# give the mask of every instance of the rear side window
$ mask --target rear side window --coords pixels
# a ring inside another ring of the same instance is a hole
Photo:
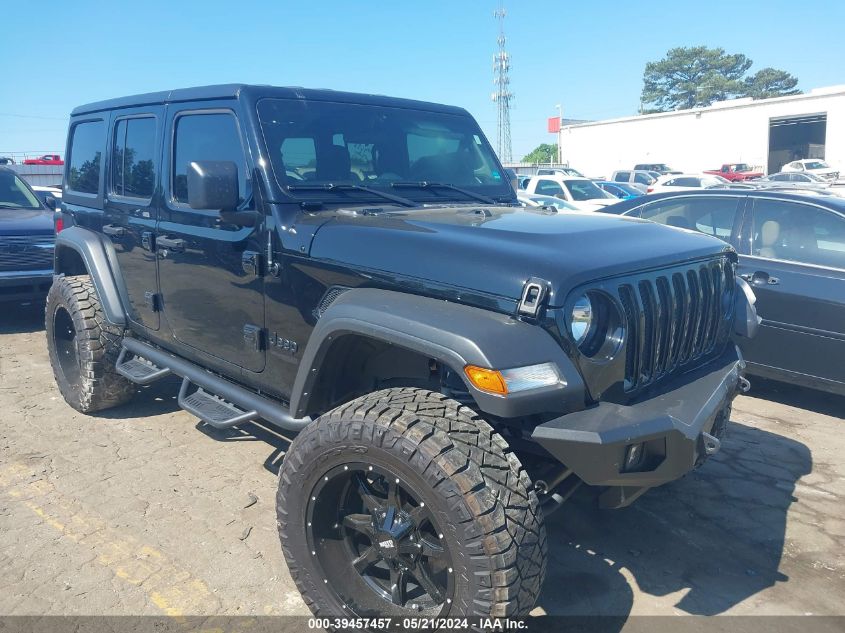
[[[761,257],[845,269],[845,218],[827,210],[804,204],[760,198],[756,200],[753,213],[753,231],[752,254]]]
[[[112,171],[112,190],[116,195],[140,198],[151,198],[155,187],[155,162],[156,120],[152,117],[120,119],[115,126],[111,157]]]
[[[214,112],[180,115],[176,120],[173,156],[172,185],[172,194],[175,201],[184,204],[188,203],[187,174],[189,163],[196,161],[230,161],[235,163],[238,171],[239,189],[239,203],[246,199],[246,163],[235,117],[231,114]]]
[[[630,172],[624,171],[620,171],[615,173],[613,180],[617,182],[628,182],[630,178]]]
[[[90,194],[98,194],[105,133],[105,124],[103,120],[81,122],[75,125],[72,132],[70,147],[70,156],[68,162],[67,181],[68,189],[76,192]]]

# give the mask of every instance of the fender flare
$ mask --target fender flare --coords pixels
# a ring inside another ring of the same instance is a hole
[[[504,418],[512,418],[535,414],[579,410],[585,408],[585,388],[579,372],[558,343],[542,328],[493,311],[400,292],[366,288],[347,290],[333,302],[320,318],[305,348],[290,398],[291,412],[297,418],[308,413],[310,395],[317,381],[322,362],[337,339],[349,335],[368,337],[424,355],[448,366],[461,376],[482,412]],[[504,397],[479,390],[466,380],[463,370],[469,364],[492,369],[514,368],[548,362],[555,363],[563,380],[556,385],[508,395]]]
[[[63,249],[70,249],[79,255],[97,291],[102,308],[106,318],[112,325],[125,326],[127,321],[126,314],[122,301],[125,290],[114,274],[116,267],[116,260],[111,244],[106,244],[99,234],[78,226],[73,226],[65,229],[56,235],[55,250],[55,274],[64,274],[61,263]]]

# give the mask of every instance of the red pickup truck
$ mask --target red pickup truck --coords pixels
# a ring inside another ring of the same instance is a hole
[[[23,164],[28,165],[64,165],[64,161],[61,159],[60,155],[54,155],[49,154],[33,159],[27,159],[23,161]]]
[[[722,165],[721,169],[717,170],[707,170],[702,173],[708,174],[719,175],[731,181],[742,181],[760,178],[765,175],[761,172],[753,171],[750,165],[743,163],[729,163]]]

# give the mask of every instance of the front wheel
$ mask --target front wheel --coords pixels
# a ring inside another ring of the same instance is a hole
[[[277,506],[280,537],[291,575],[314,615],[355,617],[396,616],[524,616],[533,608],[545,575],[546,537],[539,505],[527,474],[502,437],[470,409],[439,394],[420,389],[395,388],[364,396],[325,415],[307,427],[293,442],[281,467]]]

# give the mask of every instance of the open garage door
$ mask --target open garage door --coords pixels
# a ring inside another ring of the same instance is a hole
[[[783,165],[794,160],[813,158],[825,159],[825,147],[827,114],[823,113],[774,118],[770,119],[769,139],[768,174],[779,172]]]

